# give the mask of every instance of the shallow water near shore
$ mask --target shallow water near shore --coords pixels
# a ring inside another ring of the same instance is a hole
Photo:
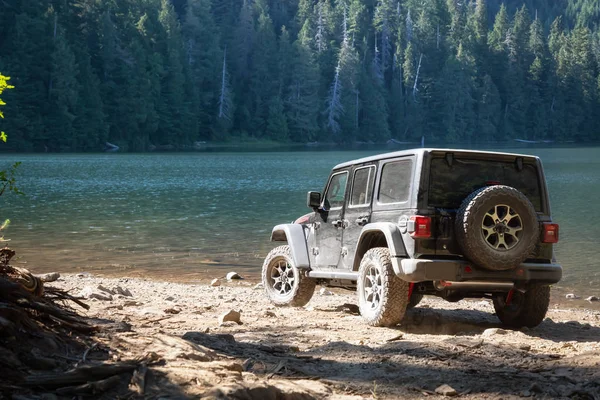
[[[1,166],[22,160],[18,175],[19,187],[27,196],[3,195],[0,217],[13,221],[5,236],[13,240],[9,243],[18,253],[17,264],[35,271],[89,272],[110,275],[146,276],[174,280],[198,280],[222,275],[233,269],[250,278],[258,278],[263,258],[274,245],[268,241],[272,226],[290,221],[307,212],[305,197],[308,190],[321,190],[332,166],[343,161],[383,152],[379,151],[200,153],[166,154],[4,155],[0,157]],[[556,286],[559,292],[574,292],[583,297],[600,295],[600,271],[597,244],[600,233],[595,207],[600,194],[600,147],[586,148],[532,148],[507,150],[540,156],[544,164],[550,193],[554,220],[561,225],[561,240],[556,249],[557,258],[564,266],[564,280]]]

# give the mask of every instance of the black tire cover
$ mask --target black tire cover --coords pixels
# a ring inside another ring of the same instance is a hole
[[[490,270],[509,270],[515,268],[530,256],[539,240],[540,228],[535,209],[527,197],[515,188],[503,185],[495,185],[482,188],[470,194],[462,203],[457,213],[455,223],[455,232],[458,243],[466,258],[480,267]]]

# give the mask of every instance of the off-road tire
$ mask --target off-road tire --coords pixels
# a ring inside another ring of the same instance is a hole
[[[509,270],[517,267],[531,254],[539,241],[540,229],[535,209],[527,197],[516,189],[508,186],[500,185],[494,185],[477,190],[468,196],[463,202],[456,215],[455,226],[456,239],[466,258],[481,267],[490,270]],[[488,212],[495,207],[500,205],[508,205],[510,209],[516,212],[522,224],[518,240],[511,248],[493,248],[486,239],[482,225],[484,221],[488,221]]]
[[[423,294],[419,294],[413,293],[411,296],[407,305],[407,309],[411,309],[415,307],[421,302],[424,297],[424,295]]]
[[[293,263],[291,252],[289,245],[284,245],[272,249],[266,257],[263,264],[262,271],[262,281],[266,295],[273,304],[277,306],[285,306],[300,307],[306,305],[310,300],[314,293],[316,285],[316,281],[305,276]],[[285,286],[282,293],[282,285],[274,281],[273,274],[280,275],[274,270],[278,267],[283,268],[285,264],[286,270],[293,276],[293,283]]]
[[[537,326],[544,320],[549,306],[550,298],[550,286],[546,285],[535,285],[530,287],[525,293],[517,292],[512,296],[512,300],[510,304],[506,306],[506,295],[497,296],[493,298],[493,304],[497,315],[501,322],[508,327],[515,328],[527,327],[532,328]]]
[[[359,279],[357,283],[357,288],[359,308],[362,317],[370,326],[393,326],[398,324],[403,318],[409,302],[408,296],[409,288],[409,283],[404,281],[396,276],[393,269],[391,261],[390,253],[388,248],[373,248],[365,253],[361,261],[359,269]],[[377,281],[378,300],[374,306],[374,301],[368,301],[369,296],[365,292],[366,288],[373,287],[373,283],[369,277],[373,278],[373,273],[376,273]]]

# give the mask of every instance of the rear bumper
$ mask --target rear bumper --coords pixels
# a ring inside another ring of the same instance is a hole
[[[476,267],[466,261],[454,260],[434,260],[393,257],[392,261],[395,273],[404,280],[411,282],[434,281],[440,280],[457,282],[480,281],[492,281],[503,282],[553,284],[559,282],[562,277],[562,266],[554,263],[524,263],[512,270],[504,271],[491,271]]]

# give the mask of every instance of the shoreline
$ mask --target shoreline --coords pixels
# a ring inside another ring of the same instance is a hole
[[[501,327],[489,300],[464,300],[457,303],[449,303],[437,298],[426,297],[418,307],[409,311],[401,325],[391,328],[375,328],[367,326],[356,312],[355,293],[343,290],[317,290],[307,306],[299,308],[276,308],[268,302],[262,290],[251,280],[222,281],[220,286],[212,287],[206,282],[186,284],[146,278],[108,277],[86,274],[67,274],[49,285],[70,291],[72,295],[102,291],[99,287],[115,294],[104,300],[93,298],[85,300],[92,308],[86,314],[102,328],[95,338],[100,345],[88,354],[90,359],[103,356],[132,357],[153,351],[164,359],[164,365],[152,368],[158,393],[178,394],[183,398],[218,398],[217,392],[231,399],[244,393],[254,400],[251,395],[258,387],[270,393],[292,393],[306,399],[417,398],[440,395],[444,389],[468,399],[525,397],[560,398],[574,395],[599,396],[600,389],[600,311],[589,309],[575,309],[552,303],[544,323],[533,329],[508,330]],[[239,312],[241,324],[223,320],[223,316],[232,311]],[[120,294],[117,286],[132,296]]]
[[[213,270],[205,269],[201,272],[191,272],[184,275],[173,275],[166,272],[161,273],[142,271],[136,272],[132,270],[115,271],[111,272],[100,271],[88,272],[68,272],[60,275],[71,276],[75,276],[81,274],[87,274],[101,278],[114,279],[143,279],[158,282],[167,282],[192,285],[207,285],[214,279],[225,279],[228,272],[235,271],[235,269],[229,269],[221,268]],[[600,301],[587,301],[586,299],[590,297],[595,297],[600,298],[600,289],[596,290],[579,290],[573,287],[567,287],[563,286],[562,281],[555,285],[551,285],[552,289],[551,294],[551,306],[555,305],[580,309],[586,309],[600,311]],[[241,269],[236,271],[242,276],[242,281],[254,285],[261,282],[260,273],[247,274]],[[577,298],[567,298],[567,294],[575,294]],[[479,299],[471,299],[468,301],[476,301]]]

